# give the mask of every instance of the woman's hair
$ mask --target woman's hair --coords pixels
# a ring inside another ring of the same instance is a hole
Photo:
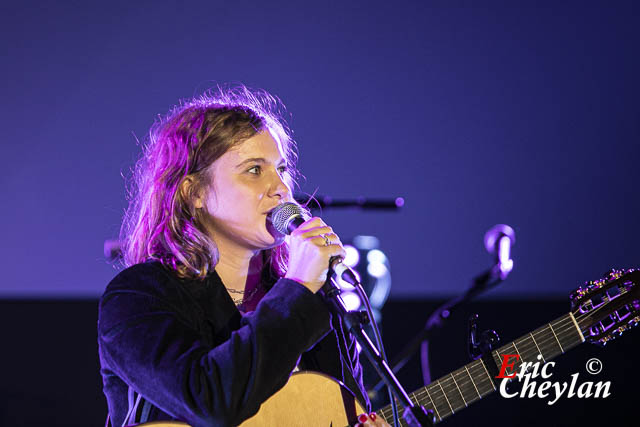
[[[212,89],[201,96],[182,102],[152,125],[148,138],[142,146],[142,154],[135,167],[128,187],[129,206],[124,217],[120,235],[124,265],[128,266],[150,260],[157,260],[184,278],[204,278],[216,265],[219,259],[218,247],[205,231],[205,209],[195,209],[192,202],[195,195],[202,194],[212,180],[210,165],[230,149],[264,130],[268,130],[281,145],[287,168],[289,184],[294,185],[298,176],[295,166],[297,158],[295,144],[283,116],[285,109],[281,102],[263,90],[253,90],[241,85]],[[289,247],[284,243],[263,253],[266,266],[274,275],[282,275],[285,271]],[[188,185],[183,185],[184,180],[189,180]]]

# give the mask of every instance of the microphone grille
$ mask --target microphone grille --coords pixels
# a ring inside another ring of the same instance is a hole
[[[288,225],[296,216],[304,216],[304,212],[298,204],[290,202],[286,202],[273,209],[270,214],[271,222],[274,228],[281,234],[289,234]]]

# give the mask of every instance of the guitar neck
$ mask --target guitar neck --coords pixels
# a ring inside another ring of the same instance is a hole
[[[537,356],[542,355],[542,362],[550,360],[583,342],[584,338],[576,320],[571,313],[567,314],[493,351],[491,355],[491,362],[496,364],[487,368],[482,359],[478,359],[416,391],[409,395],[412,402],[434,412],[437,423],[442,420],[495,391],[496,387],[490,372],[494,372],[502,366],[503,355],[510,354],[520,355],[517,365],[523,362],[538,362]],[[386,421],[393,420],[391,404],[377,411]],[[406,425],[405,421],[400,418],[400,425]],[[400,416],[403,410],[399,404]]]

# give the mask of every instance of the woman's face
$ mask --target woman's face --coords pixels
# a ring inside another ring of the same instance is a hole
[[[226,243],[255,251],[277,246],[283,242],[284,238],[267,225],[267,214],[277,205],[291,200],[292,196],[286,165],[281,148],[269,131],[265,130],[234,147],[214,162],[211,166],[212,183],[209,184],[204,200],[210,216],[213,239],[219,246],[224,248]]]

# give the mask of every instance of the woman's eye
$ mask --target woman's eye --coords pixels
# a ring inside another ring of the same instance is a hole
[[[262,168],[260,165],[256,165],[247,170],[247,172],[256,175],[260,175],[262,172]],[[277,168],[279,174],[281,175],[286,173],[288,169],[287,166],[284,166],[284,165]]]

